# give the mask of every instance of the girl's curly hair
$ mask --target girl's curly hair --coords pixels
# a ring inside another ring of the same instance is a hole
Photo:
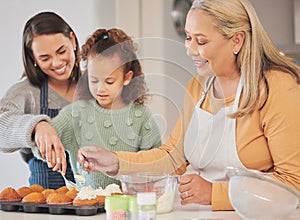
[[[133,71],[133,76],[131,81],[128,85],[124,86],[121,94],[123,101],[127,104],[133,102],[140,104],[144,104],[148,96],[147,92],[148,92],[141,65],[138,59],[136,54],[137,48],[133,41],[131,37],[126,34],[123,30],[115,28],[107,30],[105,29],[98,29],[87,39],[85,43],[82,47],[81,54],[81,58],[85,64],[85,68],[87,71],[88,59],[91,57],[95,57],[99,55],[106,57],[114,55],[118,55],[123,65],[124,70],[124,74],[129,71]],[[87,78],[83,80],[85,85],[87,82]]]

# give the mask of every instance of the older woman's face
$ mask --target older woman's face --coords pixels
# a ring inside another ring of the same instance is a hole
[[[187,54],[193,59],[195,64],[197,68],[198,73],[202,75],[206,75],[227,76],[236,70],[236,60],[235,56],[233,52],[233,43],[231,39],[226,39],[219,33],[215,27],[216,22],[215,18],[203,11],[199,9],[193,9],[188,12],[185,26],[186,36],[185,45],[187,50]]]

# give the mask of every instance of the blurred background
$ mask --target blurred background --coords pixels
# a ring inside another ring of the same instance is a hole
[[[78,0],[6,0],[0,2],[0,23],[1,29],[0,42],[2,51],[0,62],[1,69],[0,92],[0,98],[4,95],[5,91],[14,83],[19,80],[23,70],[21,54],[21,36],[25,22],[36,13],[43,11],[54,11],[64,18],[72,27],[78,36],[81,45],[85,42],[86,38],[98,28],[109,28],[118,27],[136,39],[140,49],[138,54],[143,66],[148,86],[153,99],[149,105],[161,130],[163,141],[167,138],[180,112],[185,88],[189,80],[195,72],[195,67],[191,60],[186,56],[184,46],[184,38],[182,31],[186,11],[192,0],[125,0],[90,0],[86,1]],[[257,12],[265,28],[281,51],[294,58],[300,64],[300,0],[250,0]],[[6,154],[0,152],[0,189],[9,186],[18,187],[28,184],[28,166],[22,160],[18,152]]]

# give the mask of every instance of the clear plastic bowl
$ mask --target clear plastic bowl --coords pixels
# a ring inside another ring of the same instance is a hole
[[[248,172],[237,170],[231,170],[231,176],[229,182],[229,197],[232,205],[236,212],[244,219],[263,219],[265,220],[284,219],[297,208],[299,201],[299,192],[287,185],[258,172]]]
[[[156,192],[157,202],[157,213],[167,213],[173,210],[175,195],[177,189],[179,176],[167,174],[159,172],[135,172],[131,173],[120,175],[118,177],[122,184],[122,192],[127,195],[135,195],[139,192]]]

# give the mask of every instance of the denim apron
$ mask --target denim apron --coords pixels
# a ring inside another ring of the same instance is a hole
[[[39,184],[43,186],[45,188],[56,189],[60,187],[65,185],[64,179],[62,177],[60,173],[52,171],[52,169],[48,168],[47,163],[38,159],[33,156],[28,162],[30,170],[30,174],[29,181],[30,185],[35,184]],[[60,109],[52,109],[48,108],[48,80],[46,80],[42,83],[40,91],[40,114],[44,114],[47,115],[52,118],[56,116],[58,114],[59,110]],[[69,155],[67,151],[66,153],[67,165],[66,177],[70,180],[74,182],[75,182],[74,177],[69,161]]]
[[[185,135],[184,146],[185,157],[187,158],[194,170],[198,171],[201,176],[205,179],[212,182],[225,181],[226,179],[226,166],[247,170],[240,160],[236,148],[236,118],[229,118],[227,115],[234,112],[238,109],[238,105],[243,85],[241,76],[233,105],[222,108],[216,114],[212,114],[200,108],[201,105],[204,100],[209,89],[213,83],[214,78],[208,79],[206,86],[200,99],[194,109],[193,114]]]

